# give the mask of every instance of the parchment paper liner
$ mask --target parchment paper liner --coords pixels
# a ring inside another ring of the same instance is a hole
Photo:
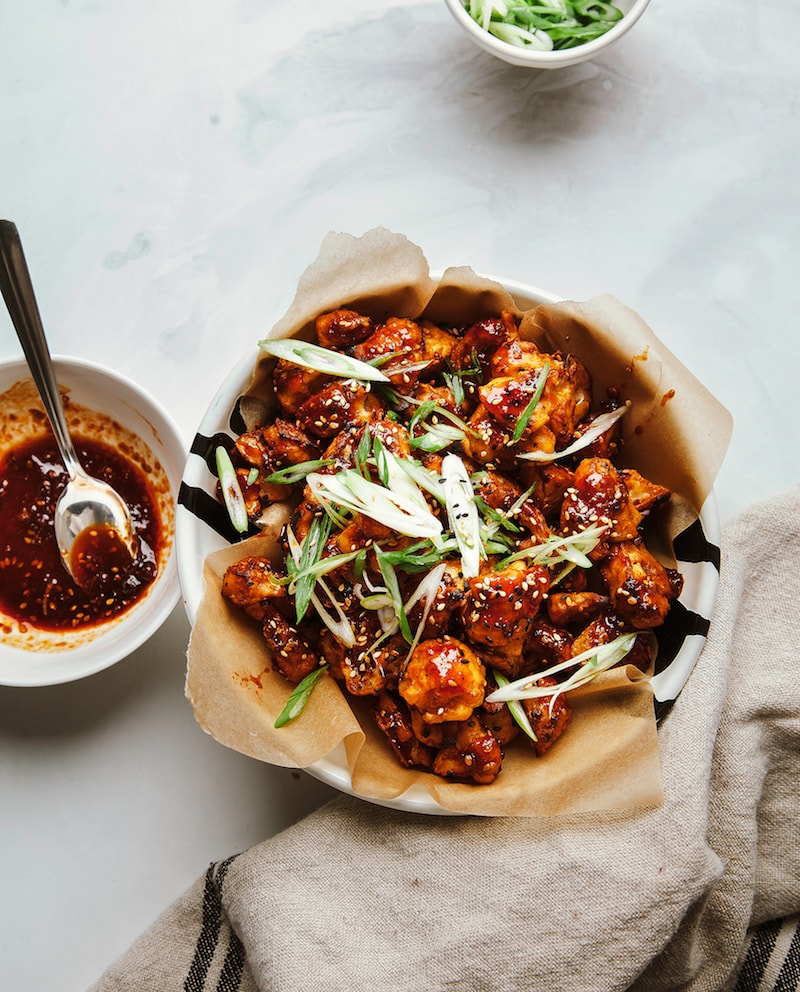
[[[260,536],[210,555],[205,564],[205,591],[189,646],[186,691],[200,725],[220,742],[254,758],[283,766],[304,768],[315,764],[343,741],[354,792],[368,799],[394,800],[413,785],[423,788],[445,810],[481,815],[551,815],[603,810],[627,811],[659,804],[663,800],[653,699],[648,682],[632,667],[616,669],[570,695],[575,717],[566,734],[544,758],[535,758],[522,741],[508,747],[501,776],[490,786],[452,783],[426,773],[401,768],[368,713],[369,701],[346,697],[331,678],[321,679],[300,719],[278,731],[272,726],[291,688],[271,667],[271,658],[257,624],[222,599],[219,580],[227,565],[248,553],[275,555],[283,511],[274,507]],[[671,538],[693,520],[711,490],[731,434],[731,416],[675,358],[639,316],[609,295],[588,301],[542,305],[522,315],[521,332],[548,349],[576,353],[593,374],[595,399],[614,386],[633,406],[622,422],[626,443],[620,464],[631,465],[674,492],[669,512],[660,516],[661,557],[668,561]],[[506,308],[520,312],[504,288],[464,267],[447,269],[438,285],[431,279],[423,251],[400,235],[378,228],[360,238],[329,233],[316,260],[301,277],[293,303],[268,337],[308,336],[317,313],[346,305],[380,320],[394,314],[462,325]],[[259,360],[248,393],[263,396],[270,360]]]

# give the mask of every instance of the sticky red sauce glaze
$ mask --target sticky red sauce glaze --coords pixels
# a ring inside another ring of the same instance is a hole
[[[0,609],[23,625],[51,631],[64,631],[96,626],[124,612],[139,600],[156,577],[162,535],[156,500],[145,474],[118,450],[94,439],[73,438],[78,457],[88,473],[114,486],[131,509],[133,528],[141,549],[134,563],[111,530],[85,531],[73,547],[72,558],[85,589],[75,583],[63,566],[53,530],[54,508],[68,478],[51,434],[18,444],[0,459]],[[86,582],[87,569],[94,579]]]

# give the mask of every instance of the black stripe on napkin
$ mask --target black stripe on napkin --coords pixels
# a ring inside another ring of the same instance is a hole
[[[767,992],[797,992],[800,988],[800,915],[789,918],[770,921],[760,926],[751,934],[748,948],[734,992]],[[790,931],[792,936],[787,948],[787,941]]]
[[[800,917],[794,920],[795,931],[788,951],[778,976],[775,987],[775,992],[796,992],[800,987]]]
[[[243,945],[236,934],[231,930],[228,948],[215,992],[237,992],[240,986],[244,967],[245,958]]]
[[[236,856],[232,856],[217,865],[211,864],[206,872],[203,899],[201,929],[198,939],[193,959],[183,987],[185,992],[204,992],[206,980],[213,961],[219,939],[222,921],[221,889],[228,868]],[[222,974],[218,986],[219,992],[234,992],[238,989],[243,963],[243,954],[239,951],[242,961],[237,974],[233,963],[225,970],[234,943],[232,938],[223,968],[228,984],[222,985]],[[235,975],[235,985],[231,983]]]
[[[780,927],[780,921],[772,921],[756,929],[751,937],[747,953],[734,992],[753,992],[757,990],[774,948],[776,940]]]

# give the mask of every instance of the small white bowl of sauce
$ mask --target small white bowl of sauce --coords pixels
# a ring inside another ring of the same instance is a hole
[[[72,581],[60,560],[52,525],[53,508],[67,478],[35,386],[24,361],[0,362],[0,684],[19,686],[53,685],[86,677],[127,657],[161,626],[178,602],[180,594],[174,551],[175,502],[186,455],[184,440],[164,409],[139,386],[117,373],[85,360],[55,357],[54,362],[69,428],[78,456],[89,473],[112,484],[130,505],[141,553],[120,582],[102,585],[104,596],[95,596]]]

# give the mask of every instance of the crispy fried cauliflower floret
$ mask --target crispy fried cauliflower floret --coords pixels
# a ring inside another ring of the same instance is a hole
[[[383,641],[377,649],[369,650],[380,633],[375,615],[362,610],[356,612],[351,621],[355,637],[355,644],[350,647],[341,644],[327,628],[322,629],[320,636],[320,647],[325,660],[329,663],[332,676],[343,684],[349,694],[357,696],[376,696],[384,690],[397,688],[401,665],[405,657],[408,646],[402,637],[398,636]]]
[[[411,654],[400,681],[399,692],[408,705],[415,708],[427,723],[466,720],[483,701],[486,678],[484,665],[471,648],[453,637],[446,636],[420,642]]]
[[[462,371],[473,368],[476,363],[485,371],[489,368],[491,356],[500,345],[519,337],[514,315],[504,311],[501,316],[484,319],[471,325],[455,346],[451,355],[451,365],[457,370]]]
[[[545,357],[534,342],[513,337],[500,345],[493,353],[489,363],[488,378],[493,379],[505,376],[513,376],[522,372],[538,371],[543,367]]]
[[[489,469],[511,470],[515,462],[515,452],[512,447],[513,431],[507,429],[495,418],[487,410],[482,404],[478,405],[467,422],[468,430],[462,444],[464,452],[471,460]]]
[[[497,687],[497,683],[492,673],[487,678],[486,697],[482,705],[475,711],[484,727],[491,733],[502,747],[509,744],[520,735],[520,729],[505,702],[489,702],[488,698]]]
[[[344,350],[365,339],[371,335],[375,326],[369,317],[348,309],[339,309],[319,315],[314,322],[319,345],[325,348],[335,350]]]
[[[390,317],[385,323],[378,325],[370,336],[357,344],[351,350],[352,355],[360,361],[369,362],[382,359],[381,369],[397,387],[409,386],[416,382],[421,374],[419,369],[410,370],[405,367],[421,360],[424,346],[423,328],[415,321],[404,318]]]
[[[244,463],[244,467],[237,465],[235,469],[246,507],[249,519],[254,520],[260,517],[265,506],[288,499],[293,495],[293,485],[266,481],[273,473],[299,463],[320,458],[320,449],[316,442],[294,423],[278,416],[272,423],[243,433],[235,442],[234,455]]]
[[[520,559],[498,571],[488,563],[477,577],[468,580],[468,595],[462,607],[462,623],[468,640],[479,649],[488,649],[492,656],[494,666],[512,678],[516,678],[520,671],[524,643],[531,624],[539,610],[543,597],[549,586],[549,572],[544,566],[533,566]]]
[[[470,780],[480,784],[490,784],[498,775],[502,767],[503,751],[498,741],[485,727],[475,714],[456,725],[455,742],[439,750],[433,762],[433,772],[445,778]]]
[[[656,507],[668,501],[671,497],[671,493],[667,488],[652,482],[643,476],[637,470],[630,469],[620,469],[619,473],[629,491],[630,497],[634,505],[639,512],[646,515]]]
[[[275,393],[285,416],[294,416],[301,405],[330,381],[330,376],[324,373],[304,368],[284,359],[278,359],[273,374],[273,382]]]
[[[682,584],[674,570],[667,570],[641,542],[626,541],[612,546],[608,557],[600,563],[600,570],[607,585],[612,606],[620,616],[636,629],[645,629],[662,625],[672,602],[680,592]]]
[[[267,605],[264,611],[262,630],[264,637],[272,651],[276,667],[287,680],[293,683],[298,683],[320,665],[319,656],[296,627],[271,606]]]
[[[552,535],[543,513],[530,496],[523,499],[523,490],[505,476],[500,473],[489,470],[484,470],[475,474],[472,479],[474,492],[490,507],[507,517],[511,523],[525,528],[539,544]]]
[[[565,493],[562,505],[560,522],[564,533],[574,533],[596,525],[603,525],[606,529],[600,543],[590,557],[596,560],[606,555],[610,546],[619,542],[635,540],[639,535],[638,528],[643,518],[633,503],[627,486],[611,461],[604,458],[586,458],[581,461],[575,471],[572,484]]]
[[[436,754],[436,749],[420,742],[414,733],[408,707],[403,700],[388,692],[382,692],[378,697],[373,711],[376,723],[385,736],[401,764],[405,767],[416,767],[428,768],[432,765]]]
[[[572,648],[573,638],[570,632],[561,627],[556,626],[537,616],[534,620],[527,634],[523,651],[524,659],[526,668],[536,667],[541,668],[566,661],[574,655]]]
[[[450,561],[445,564],[441,580],[435,592],[421,636],[422,639],[432,639],[445,635],[458,612],[465,597],[466,584],[461,568],[460,562]],[[424,604],[420,600],[408,614],[409,620],[412,630],[416,630],[417,625],[421,622],[424,611]],[[413,576],[414,584],[418,581],[419,576]]]
[[[572,719],[572,709],[564,694],[555,697],[549,696],[523,700],[522,705],[537,739],[531,742],[531,747],[538,756],[544,755],[564,732]],[[539,685],[556,685],[555,680],[548,677],[540,680]]]
[[[286,613],[293,608],[281,575],[274,568],[267,558],[259,556],[248,556],[235,562],[226,569],[222,579],[222,595],[232,603],[257,620],[264,621],[267,605]]]
[[[293,465],[320,457],[320,448],[317,441],[313,439],[295,423],[277,417],[272,423],[241,435],[237,440],[235,446],[237,451],[248,464],[263,470],[268,474]]]
[[[602,593],[584,590],[582,591],[551,592],[548,597],[546,606],[549,619],[554,624],[562,628],[577,624],[584,624],[598,614],[608,603],[608,597]]]
[[[443,368],[457,343],[457,338],[445,330],[427,321],[416,321],[404,318],[392,317],[377,326],[368,337],[360,341],[351,349],[354,358],[367,362],[382,359],[381,369],[400,392],[407,392],[415,387],[420,378],[426,378]]]
[[[346,428],[367,423],[382,416],[383,407],[379,399],[366,386],[360,385],[351,380],[338,380],[329,383],[313,394],[300,405],[295,414],[299,425],[309,434],[319,438],[331,438]]]

